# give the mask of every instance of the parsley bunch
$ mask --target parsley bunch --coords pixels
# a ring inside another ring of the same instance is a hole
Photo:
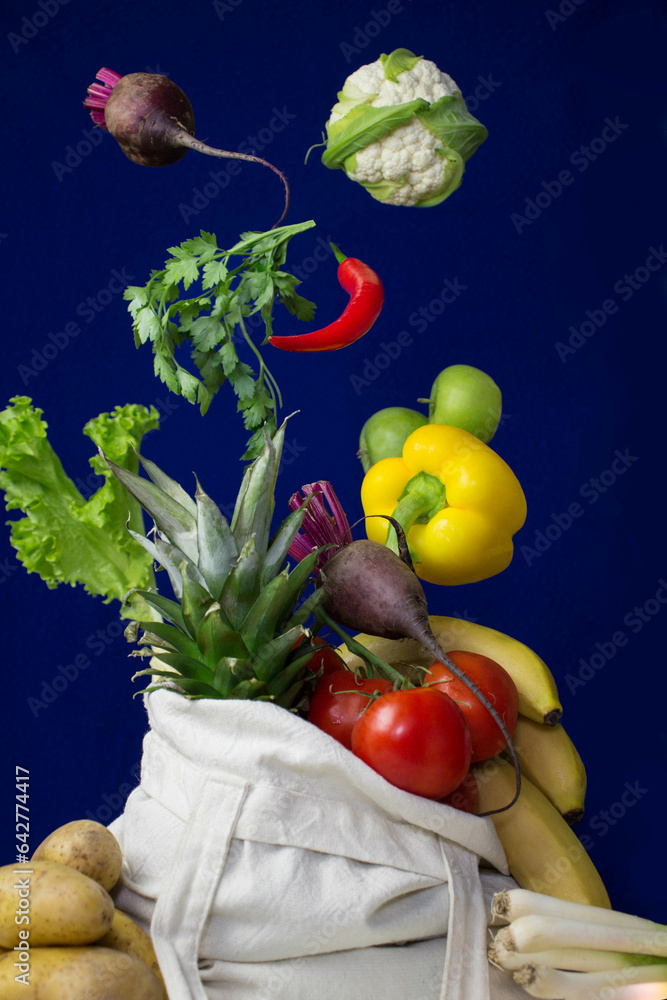
[[[264,441],[263,427],[273,436],[277,425],[277,411],[282,402],[279,389],[248,330],[248,318],[257,314],[264,327],[264,344],[272,334],[272,308],[276,298],[300,320],[312,320],[315,306],[297,293],[298,278],[282,269],[290,237],[315,226],[314,220],[278,228],[263,233],[252,232],[241,234],[240,241],[229,250],[219,249],[215,235],[202,231],[200,235],[169,249],[170,256],[163,270],[153,271],[146,286],[129,286],[124,293],[132,317],[136,346],[151,340],[153,346],[155,374],[174,392],[199,405],[202,415],[206,412],[216,392],[227,381],[236,394],[246,430],[253,432],[243,458],[249,460],[258,456]],[[199,378],[178,363],[175,352],[187,340],[191,346],[191,356],[199,373]],[[258,370],[241,360],[237,351],[237,344],[245,344],[256,358]],[[181,285],[185,293],[198,280],[202,290],[200,294],[181,299]],[[241,259],[232,267],[232,257]]]

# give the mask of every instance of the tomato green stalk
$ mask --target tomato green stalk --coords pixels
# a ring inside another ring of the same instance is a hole
[[[339,263],[338,279],[341,286],[351,296],[348,304],[339,318],[326,327],[309,333],[290,336],[269,336],[269,343],[280,349],[293,352],[314,352],[338,350],[354,342],[370,330],[380,314],[384,300],[384,290],[378,275],[358,259],[344,256],[335,245],[331,245]]]
[[[310,722],[351,750],[351,735],[355,724],[366,711],[372,702],[392,690],[392,682],[378,677],[362,678],[346,668],[342,664],[343,668],[328,675],[319,680],[311,697],[307,717]]]

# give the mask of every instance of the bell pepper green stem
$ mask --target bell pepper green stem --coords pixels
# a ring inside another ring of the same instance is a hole
[[[405,487],[393,512],[392,516],[402,527],[406,535],[415,523],[426,523],[440,511],[446,504],[446,497],[445,486],[437,477],[425,472],[420,472],[409,480]],[[398,541],[395,529],[391,525],[388,530],[386,545],[398,555]],[[411,553],[416,562],[414,553]]]

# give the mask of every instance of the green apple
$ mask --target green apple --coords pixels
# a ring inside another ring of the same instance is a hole
[[[429,423],[444,424],[461,428],[471,433],[487,444],[494,436],[500,420],[502,409],[502,397],[500,389],[489,375],[477,368],[466,365],[452,365],[443,370],[437,377],[433,385],[429,402]]]
[[[412,409],[399,407],[389,407],[376,412],[364,424],[361,432],[358,456],[361,460],[365,472],[383,458],[401,456],[404,442],[413,431],[428,422],[426,415]]]

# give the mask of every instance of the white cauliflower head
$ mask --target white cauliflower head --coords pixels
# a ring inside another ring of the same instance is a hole
[[[468,112],[456,83],[433,63],[404,49],[399,49],[389,55],[383,55],[375,62],[361,67],[348,77],[327,123],[327,148],[322,158],[324,165],[343,168],[349,178],[363,185],[374,198],[389,204],[425,207],[439,204],[460,186],[465,162],[486,137],[486,129]]]

